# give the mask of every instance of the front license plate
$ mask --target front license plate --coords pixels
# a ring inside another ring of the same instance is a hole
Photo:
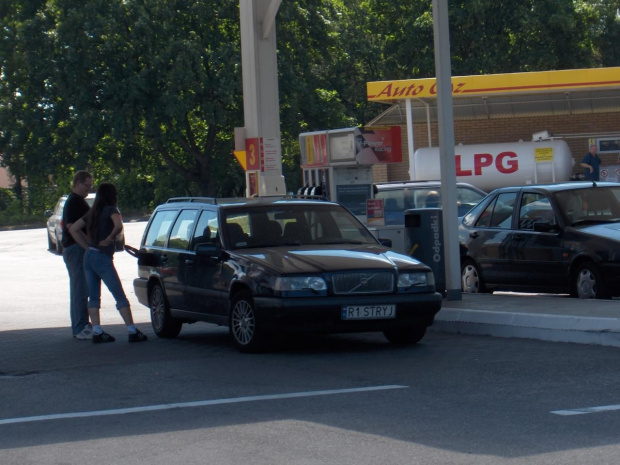
[[[371,306],[351,305],[346,305],[342,307],[341,319],[346,320],[380,319],[388,319],[395,318],[396,314],[396,305],[375,305]]]

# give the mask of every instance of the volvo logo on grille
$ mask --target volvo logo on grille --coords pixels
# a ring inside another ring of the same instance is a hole
[[[364,279],[363,277],[360,281],[360,283],[363,285],[367,285],[369,280],[369,279],[364,277]]]

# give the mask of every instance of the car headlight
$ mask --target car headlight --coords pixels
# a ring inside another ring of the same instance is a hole
[[[433,272],[410,272],[408,273],[400,273],[398,280],[398,287],[400,290],[407,289],[412,287],[435,286],[434,277]]]
[[[322,277],[314,276],[302,276],[298,277],[276,277],[274,289],[280,292],[303,291],[312,291],[319,292],[327,290],[327,283]]]

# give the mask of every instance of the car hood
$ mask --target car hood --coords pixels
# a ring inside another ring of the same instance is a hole
[[[369,269],[379,270],[383,269],[392,270],[396,267],[408,269],[427,269],[427,267],[412,257],[397,253],[384,247],[371,245],[348,247],[330,245],[319,247],[277,247],[260,249],[238,250],[234,253],[256,263],[274,269],[280,274],[315,273]]]
[[[586,225],[574,227],[574,229],[586,234],[590,235],[614,240],[620,242],[620,221],[615,223],[603,223],[591,225]]]

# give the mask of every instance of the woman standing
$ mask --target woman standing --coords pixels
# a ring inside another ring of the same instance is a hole
[[[69,231],[77,243],[86,250],[84,258],[84,269],[89,292],[88,307],[89,316],[93,326],[93,335],[92,339],[94,343],[114,342],[115,338],[102,330],[100,323],[101,287],[102,280],[116,300],[116,306],[128,329],[129,333],[128,338],[129,342],[143,342],[148,338],[134,326],[131,310],[113,262],[116,236],[123,230],[121,215],[117,208],[118,197],[116,187],[110,183],[101,183],[98,188],[94,203],[89,213],[74,223]],[[86,226],[86,235],[82,230]]]

